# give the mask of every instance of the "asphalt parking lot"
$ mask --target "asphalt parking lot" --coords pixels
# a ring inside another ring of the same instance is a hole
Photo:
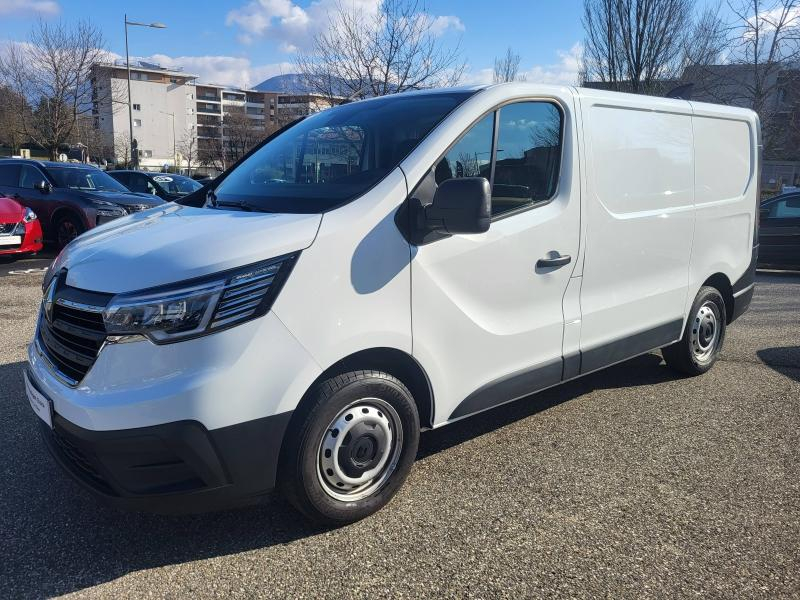
[[[188,517],[167,517],[124,513],[102,507],[58,471],[38,440],[35,418],[25,401],[21,376],[26,345],[32,334],[42,273],[0,276],[0,597],[19,598],[71,594],[88,597],[432,597],[688,597],[800,597],[800,275],[760,273],[753,308],[729,330],[722,361],[708,374],[691,380],[675,376],[655,353],[423,436],[420,455],[408,481],[393,502],[377,515],[340,530],[312,528],[278,498],[259,508]]]

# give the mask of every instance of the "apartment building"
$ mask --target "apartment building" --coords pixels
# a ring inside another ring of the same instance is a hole
[[[275,130],[275,113],[272,100],[274,95],[258,91],[208,83],[195,83],[196,95],[197,146],[200,155],[217,152],[222,143],[227,148],[230,142],[230,131],[226,131],[224,118],[237,113],[247,117],[254,134],[259,137],[265,137]]]
[[[148,169],[160,169],[165,165],[173,166],[181,162],[179,149],[187,136],[194,136],[196,124],[195,109],[195,82],[197,76],[178,69],[166,69],[154,64],[138,62],[131,65],[131,99],[133,118],[133,137],[138,142],[140,167]],[[114,159],[118,162],[125,162],[130,155],[130,128],[127,101],[127,70],[124,60],[112,63],[94,64],[92,77],[94,97],[93,115],[95,128],[101,133],[107,159]]]
[[[133,135],[139,148],[139,167],[150,170],[160,170],[165,166],[182,168],[187,166],[187,156],[190,151],[193,165],[203,162],[220,167],[225,166],[225,157],[241,155],[241,140],[234,139],[243,130],[243,121],[235,115],[247,116],[248,142],[254,143],[293,120],[330,107],[333,103],[321,96],[302,90],[270,91],[261,87],[248,89],[198,81],[197,75],[187,73],[180,69],[167,69],[155,64],[136,61],[131,63],[131,100],[133,111]],[[93,68],[94,102],[93,112],[95,128],[102,134],[105,149],[103,157],[112,162],[123,163],[129,161],[130,143],[127,98],[127,72],[124,60],[111,63],[96,64]]]

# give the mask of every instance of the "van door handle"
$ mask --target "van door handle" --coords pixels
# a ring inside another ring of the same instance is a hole
[[[554,257],[541,258],[537,261],[536,266],[537,269],[544,269],[549,268],[560,267],[569,264],[571,261],[571,255],[558,255],[556,252]]]

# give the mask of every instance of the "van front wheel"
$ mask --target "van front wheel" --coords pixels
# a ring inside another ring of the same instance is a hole
[[[419,419],[415,401],[404,384],[392,376],[378,371],[354,371],[328,379],[317,386],[300,410],[282,453],[279,484],[285,496],[299,510],[312,520],[329,525],[342,525],[359,520],[377,511],[391,499],[407,477],[416,455],[419,438]]]
[[[707,372],[717,360],[723,343],[726,331],[726,312],[724,300],[718,290],[709,286],[701,288],[692,306],[683,336],[680,341],[662,349],[662,354],[668,366],[680,372],[694,376]]]

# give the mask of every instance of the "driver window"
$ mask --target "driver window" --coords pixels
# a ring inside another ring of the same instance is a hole
[[[560,110],[554,105],[540,100],[507,105],[500,109],[496,160],[492,194],[492,211],[495,215],[551,199],[556,191],[560,167],[562,126]]]

